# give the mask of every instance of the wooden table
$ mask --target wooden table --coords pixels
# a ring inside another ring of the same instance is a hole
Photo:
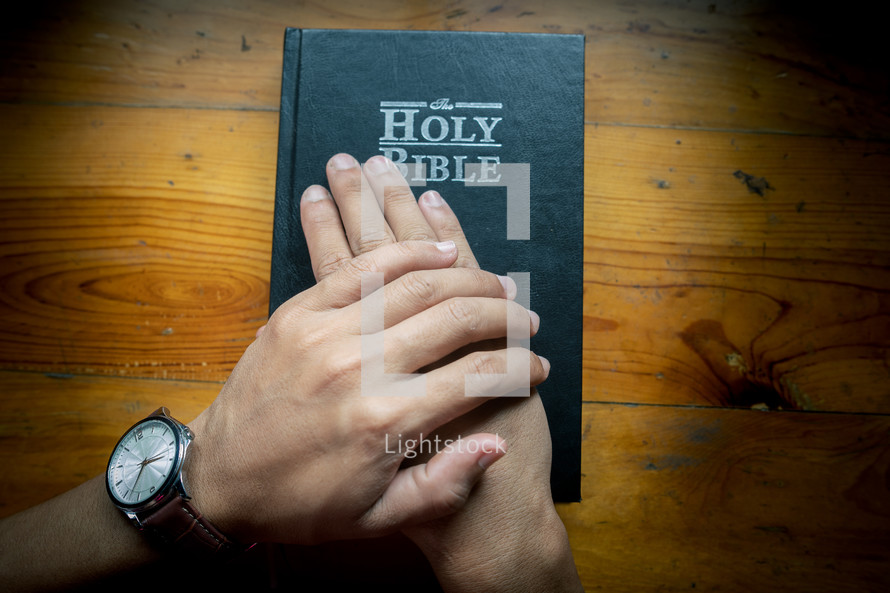
[[[106,2],[95,0],[36,6],[6,20],[0,42],[0,458],[0,514],[8,515],[65,490],[100,472],[122,428],[164,403],[185,420],[208,405],[260,325],[266,320],[283,27],[454,29],[576,33],[587,35],[583,503],[559,505],[586,588],[613,591],[876,591],[890,588],[890,168],[888,84],[882,35],[869,17],[812,7],[782,11],[767,1],[728,2],[647,0],[516,2],[375,2],[196,1]]]

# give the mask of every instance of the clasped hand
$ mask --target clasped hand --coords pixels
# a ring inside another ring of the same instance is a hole
[[[380,247],[351,259],[307,290],[282,305],[244,355],[214,403],[191,424],[197,436],[186,475],[198,508],[225,532],[242,541],[271,541],[308,544],[333,539],[380,536],[451,512],[463,505],[482,472],[505,452],[496,435],[483,433],[461,437],[467,446],[444,449],[423,465],[400,467],[405,456],[388,451],[384,443],[417,439],[486,401],[487,397],[466,397],[465,376],[478,373],[488,377],[485,393],[489,398],[543,382],[550,367],[529,350],[517,350],[528,359],[529,377],[506,374],[507,358],[518,352],[504,347],[480,349],[440,362],[469,344],[517,335],[531,336],[536,329],[536,317],[508,298],[509,281],[479,269],[452,268],[459,254],[454,242],[405,241]],[[362,381],[362,277],[382,273],[383,319],[383,378],[426,371],[424,395],[370,395]]]

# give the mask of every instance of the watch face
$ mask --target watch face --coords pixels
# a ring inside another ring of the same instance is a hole
[[[165,489],[178,474],[179,458],[179,432],[173,425],[160,418],[149,418],[137,424],[122,437],[111,455],[106,476],[109,493],[121,506],[136,507],[143,505]]]

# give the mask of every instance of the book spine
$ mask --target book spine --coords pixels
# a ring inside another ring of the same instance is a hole
[[[294,185],[294,165],[296,161],[296,136],[302,33],[301,29],[289,28],[285,30],[279,122],[278,155],[275,194],[275,208],[271,265],[271,278],[283,278],[290,273],[286,268],[287,262],[292,261],[292,241],[288,238],[295,233],[303,234],[295,225],[299,226],[299,196]],[[278,294],[273,282],[270,286],[269,316],[288,297]]]

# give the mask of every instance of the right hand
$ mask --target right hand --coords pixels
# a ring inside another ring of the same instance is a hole
[[[529,361],[530,377],[510,377],[504,374],[507,349],[473,352],[425,374],[426,396],[363,396],[362,371],[362,272],[382,272],[384,280],[385,371],[388,375],[414,373],[468,344],[507,336],[508,325],[533,333],[529,312],[506,298],[504,286],[495,275],[478,270],[449,268],[459,256],[454,242],[409,241],[386,246],[352,259],[314,286],[286,302],[272,316],[266,328],[248,348],[214,403],[189,425],[196,434],[185,475],[197,507],[224,532],[242,542],[265,541],[307,544],[334,539],[379,536],[448,514],[463,505],[483,471],[503,454],[495,435],[481,433],[464,438],[465,447],[442,451],[423,465],[400,469],[404,456],[386,452],[385,444],[419,438],[486,401],[485,397],[464,397],[465,374],[491,373],[489,396],[503,395],[525,384],[535,385],[546,379],[546,366],[530,351],[520,350]]]

